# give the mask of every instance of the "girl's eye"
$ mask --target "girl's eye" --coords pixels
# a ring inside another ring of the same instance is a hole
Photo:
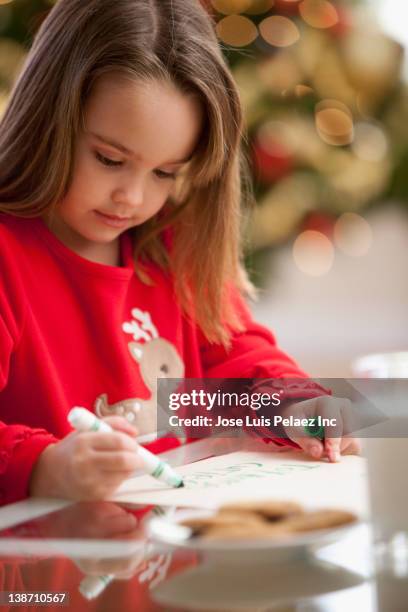
[[[177,175],[176,173],[167,173],[163,171],[159,170],[156,170],[155,172],[158,177],[164,179],[175,179]]]
[[[124,163],[121,161],[112,160],[104,156],[98,152],[95,152],[95,156],[97,160],[105,166],[114,167],[120,166]]]
[[[123,165],[123,161],[119,161],[110,159],[95,151],[95,156],[98,161],[105,166],[112,167],[117,167]],[[154,170],[157,176],[162,179],[175,179],[177,175],[176,173],[169,173],[159,170]]]

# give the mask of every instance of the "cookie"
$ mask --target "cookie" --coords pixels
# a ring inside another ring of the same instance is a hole
[[[255,525],[242,524],[239,526],[226,525],[222,526],[213,526],[207,529],[201,536],[203,539],[210,540],[234,540],[257,539],[277,538],[287,536],[290,532],[283,529],[279,525],[271,526],[267,523]]]
[[[244,514],[239,512],[227,511],[229,512],[218,513],[212,516],[201,518],[193,518],[182,522],[183,525],[188,527],[193,530],[193,535],[201,535],[211,528],[235,527],[240,528],[245,525],[254,526],[261,525],[265,522],[262,517],[254,513],[246,513],[244,518]]]
[[[285,520],[281,523],[282,528],[292,533],[310,531],[322,529],[328,529],[338,527],[355,522],[358,518],[350,512],[339,510],[327,509],[329,510],[320,510],[308,512],[301,515],[290,517]]]
[[[297,533],[334,528],[355,522],[358,518],[350,512],[332,509],[312,511],[304,511],[300,505],[294,502],[267,501],[269,502],[248,502],[229,504],[221,507],[214,516],[185,520],[182,524],[192,529],[193,535],[206,539],[225,539],[230,540],[280,538],[293,536]]]
[[[258,501],[254,502],[247,502],[228,504],[219,508],[219,513],[222,514],[228,512],[251,514],[255,513],[262,517],[268,521],[278,521],[291,516],[302,514],[304,511],[301,505],[297,503],[289,501]]]

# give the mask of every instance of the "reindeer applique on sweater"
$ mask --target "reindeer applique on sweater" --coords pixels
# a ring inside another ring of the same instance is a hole
[[[131,398],[123,400],[113,404],[109,404],[107,394],[100,395],[96,400],[94,406],[96,414],[101,417],[116,415],[123,416],[138,429],[140,437],[157,432],[157,391],[156,384],[157,378],[182,378],[184,374],[184,364],[175,347],[168,341],[159,337],[157,329],[153,323],[150,314],[134,307],[131,312],[133,321],[123,323],[122,328],[124,332],[132,335],[134,340],[127,343],[131,355],[140,369],[141,376],[151,395],[149,399]]]

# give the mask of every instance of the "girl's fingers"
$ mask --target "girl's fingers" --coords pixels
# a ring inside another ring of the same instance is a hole
[[[118,451],[126,451],[136,453],[139,446],[134,437],[132,437],[120,431],[116,431],[112,432],[86,432],[81,434],[90,445],[93,450]]]
[[[309,436],[290,436],[290,439],[296,443],[300,446],[302,450],[315,459],[319,459],[323,456],[324,448],[322,443],[319,439]]]
[[[325,438],[324,447],[330,462],[339,462],[341,453],[340,449],[342,438]]]
[[[341,455],[352,455],[350,454],[360,455],[362,450],[361,447],[361,443],[359,439],[353,438],[347,438],[347,437],[342,439],[341,450]]]
[[[287,436],[294,442],[298,444],[303,451],[315,459],[320,459],[325,451],[322,442],[316,437],[307,435],[304,427],[296,425],[288,425],[284,428]],[[289,407],[284,416],[287,417],[297,419],[311,418],[314,414],[314,400],[305,400]]]
[[[316,437],[306,436],[303,427],[285,427],[286,433],[290,439],[298,444],[302,450],[315,459],[319,459],[326,455],[331,463],[340,461],[341,454],[357,454],[362,451],[359,442],[353,438],[343,438],[343,432],[349,433],[351,414],[351,405],[349,399],[323,396],[301,402],[290,407],[287,414],[300,418],[320,417],[320,419],[325,419],[324,432],[324,443]]]
[[[344,398],[343,403],[341,410],[341,414],[343,425],[343,436],[348,436],[352,439],[353,432],[356,429],[355,424],[355,419],[356,413],[350,400]]]
[[[121,573],[127,571],[132,563],[132,561],[128,559],[84,559],[77,562],[77,566],[85,573],[89,575],[97,575],[112,574]]]
[[[123,512],[121,515],[108,520],[101,521],[96,517],[80,524],[81,531],[81,535],[88,538],[109,537],[114,537],[120,534],[125,534],[137,528],[137,519],[132,514]]]
[[[92,461],[95,468],[106,473],[133,472],[141,468],[141,463],[138,454],[132,451],[117,451],[117,452],[101,450],[92,451]]]
[[[137,519],[132,515],[127,513],[118,518],[114,521],[111,522],[108,526],[104,525],[104,530],[103,537],[112,537],[116,536],[120,534],[125,534],[136,529],[138,523]]]
[[[343,398],[324,397],[316,399],[316,413],[329,424],[324,426],[324,445],[325,451],[330,462],[336,462],[340,461],[340,449],[343,432],[343,427],[342,410],[344,402]]]
[[[132,425],[129,422],[126,418],[119,416],[111,416],[103,419],[102,420],[107,423],[116,430],[127,434],[133,437],[137,437],[139,434],[138,430]]]

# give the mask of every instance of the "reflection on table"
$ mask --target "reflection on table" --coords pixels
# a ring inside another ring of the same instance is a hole
[[[72,503],[0,531],[0,559],[1,591],[39,592],[67,592],[69,609],[108,611],[115,609],[166,612],[171,610],[232,611],[300,611],[340,612],[348,609],[369,612],[406,612],[408,599],[408,563],[401,553],[398,563],[384,563],[375,573],[371,557],[369,526],[365,525],[356,528],[340,541],[318,550],[306,550],[291,559],[268,558],[263,555],[260,561],[241,553],[232,558],[215,558],[195,550],[170,547],[148,540],[146,533],[147,521],[165,511],[158,507],[128,507],[109,502]],[[50,609],[61,609],[59,605],[52,605]]]

